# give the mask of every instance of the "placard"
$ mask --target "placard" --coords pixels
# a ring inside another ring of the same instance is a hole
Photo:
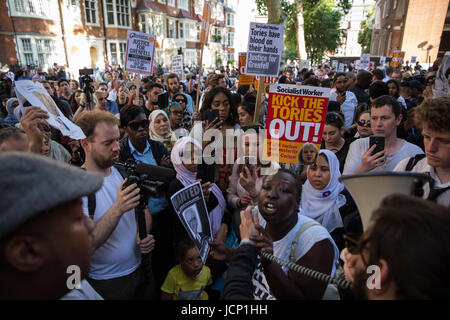
[[[415,64],[417,60],[417,56],[412,56],[411,59],[411,64]]]
[[[393,67],[398,67],[401,63],[402,65],[404,60],[405,54],[405,52],[403,51],[399,51],[397,50],[393,52],[393,56],[390,65]]]
[[[379,61],[380,65],[384,67],[384,66],[386,62],[386,57],[385,56],[381,56]]]
[[[240,52],[239,54],[238,52],[239,66],[239,78],[238,76],[239,85],[253,85],[254,83],[254,76],[245,74],[245,69],[247,53],[245,52]]]
[[[23,105],[28,101],[29,105],[39,107],[43,110],[48,112],[49,118],[46,120],[48,124],[57,129],[64,135],[76,140],[84,139],[85,136],[82,130],[70,120],[65,117],[45,88],[38,82],[34,82],[30,80],[20,80],[15,82],[16,85],[15,90],[21,110],[24,111],[26,107]]]
[[[128,30],[127,35],[127,41],[125,59],[125,63],[124,70],[127,72],[132,72],[147,75],[151,75],[153,72],[153,65],[154,55],[156,40],[156,36],[148,34],[130,30]]]
[[[211,14],[211,6],[206,0],[204,1],[203,10],[203,15],[201,20],[200,41],[201,44],[207,44],[208,42],[208,37],[210,28]]]
[[[344,72],[344,63],[339,63],[337,70],[339,72]]]
[[[182,189],[175,193],[171,198],[171,202],[182,224],[199,251],[202,258],[203,263],[205,263],[209,252],[209,244],[208,242],[213,240],[210,221],[200,182],[197,182]]]
[[[361,67],[364,68],[369,68],[370,66],[370,54],[362,54],[360,58],[361,63]]]
[[[362,69],[361,62],[360,60],[356,60],[355,63],[355,69],[358,70]]]
[[[277,77],[279,72],[281,56],[283,49],[284,26],[271,24],[265,24],[252,22],[250,25],[247,54],[246,63],[245,74],[259,76],[270,76]]]
[[[302,147],[306,143],[313,143],[319,150],[321,142],[327,110],[330,92],[330,88],[291,85],[285,84],[272,84],[270,87],[266,123],[266,136],[264,140],[263,155],[263,160],[275,161],[285,163],[299,164],[299,153]]]
[[[181,81],[185,80],[184,79],[183,56],[184,55],[176,55],[172,57],[172,72],[178,75],[180,80]]]

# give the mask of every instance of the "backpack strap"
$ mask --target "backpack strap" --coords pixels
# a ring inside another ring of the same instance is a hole
[[[299,241],[300,236],[308,229],[313,226],[317,225],[321,226],[321,224],[316,221],[309,221],[301,226],[301,227],[298,231],[292,243],[290,255],[290,261],[294,263],[296,262],[295,259],[295,250],[297,245]]]
[[[95,212],[96,206],[96,193],[94,193],[87,196],[88,200],[88,210],[89,216],[93,221]],[[80,167],[81,169],[86,171],[86,169],[82,167]]]
[[[411,171],[418,162],[424,158],[425,158],[426,155],[424,154],[416,154],[415,156],[410,158],[405,168],[405,171]]]

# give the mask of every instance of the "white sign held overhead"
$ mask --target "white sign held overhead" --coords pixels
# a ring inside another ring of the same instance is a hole
[[[384,66],[386,62],[386,56],[381,56],[379,62],[381,66]]]
[[[340,72],[344,72],[344,63],[339,63],[338,66],[337,71]]]
[[[370,66],[370,54],[362,54],[360,58],[361,68],[369,68]]]
[[[417,60],[417,56],[412,56],[411,59],[411,64],[415,64]]]
[[[283,49],[284,26],[280,25],[257,23],[253,22],[250,25],[245,73],[245,74],[257,76],[270,76],[277,77],[279,71],[281,56]]]
[[[147,75],[151,75],[153,72],[153,66],[154,56],[156,41],[156,36],[135,31],[128,30],[127,35],[127,40],[125,61],[125,65],[124,70],[127,72],[132,72]]]
[[[362,68],[361,63],[361,61],[360,60],[356,60],[355,63],[355,69],[360,70]]]
[[[85,139],[85,136],[81,128],[65,117],[45,88],[38,82],[34,82],[30,80],[20,80],[15,82],[16,86],[15,89],[21,110],[24,112],[26,108],[25,104],[27,102],[32,106],[36,106],[48,112],[49,118],[45,120],[53,127],[59,130],[64,136],[68,136],[75,140]]]
[[[184,79],[183,59],[183,55],[176,55],[172,57],[172,72],[178,75],[181,81],[185,80]]]

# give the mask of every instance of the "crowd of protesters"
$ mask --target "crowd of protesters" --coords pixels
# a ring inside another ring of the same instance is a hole
[[[307,143],[300,153],[297,165],[257,160],[250,165],[246,161],[262,147],[257,135],[265,127],[265,116],[255,117],[258,94],[254,85],[240,85],[235,69],[187,69],[182,79],[176,74],[159,68],[154,75],[141,78],[114,68],[92,74],[90,81],[71,79],[65,68],[56,66],[46,74],[39,67],[30,75],[23,71],[2,73],[0,93],[0,187],[2,203],[6,205],[0,214],[1,299],[262,299],[421,299],[450,298],[450,247],[450,94],[434,98],[432,89],[437,69],[423,70],[406,66],[356,70],[351,64],[342,73],[327,65],[302,70],[286,67],[276,79],[278,83],[328,87],[331,91],[320,150]],[[429,174],[430,181],[423,185],[423,198],[397,195],[386,198],[374,214],[371,227],[365,231],[355,201],[339,179],[345,173],[409,171]],[[200,252],[179,219],[170,199],[173,194],[197,181],[201,183],[212,231],[209,256],[204,264]],[[154,178],[163,184],[164,194],[145,199],[146,237],[139,237],[134,209],[142,196],[136,184],[127,185],[128,178],[115,165],[118,161],[148,164],[174,170],[177,179]],[[41,83],[65,117],[81,128],[86,138],[74,141],[47,123],[48,113],[35,105],[21,109],[15,93],[15,81],[30,80]],[[342,276],[352,283],[351,291],[340,290],[327,283],[294,271],[258,255],[259,250],[332,276]],[[224,164],[199,164],[183,156],[188,149],[192,156],[207,149],[229,148],[230,135],[243,151],[242,156]],[[74,291],[66,286],[67,268],[70,264],[81,267],[83,282]],[[366,287],[369,265],[378,265],[381,271],[381,286],[373,290]],[[371,135],[384,137],[384,149],[376,153],[369,143]],[[224,138],[211,141],[203,138],[210,129],[216,129]],[[199,171],[213,170],[213,181],[200,181]],[[141,255],[151,253],[151,269],[144,267]],[[267,110],[268,95],[265,91],[262,106]],[[211,110],[218,110],[217,118],[210,118]]]

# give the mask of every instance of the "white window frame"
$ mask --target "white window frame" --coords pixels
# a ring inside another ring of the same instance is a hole
[[[105,0],[104,3],[104,13],[106,13],[104,18],[106,27],[112,27],[124,29],[131,29],[132,27],[132,23],[131,4],[131,0]],[[129,24],[128,26],[120,25],[119,25],[117,20],[118,10],[118,2],[121,1],[127,1],[128,3],[128,20]],[[114,23],[110,23],[108,16],[109,11],[107,11],[107,5],[108,5],[107,1],[112,1],[113,17]]]
[[[57,6],[57,2],[49,0],[11,0],[6,4],[11,4],[11,7],[9,8],[10,16],[14,16],[35,18],[42,19],[59,21],[60,19],[59,10]],[[22,10],[17,10],[19,4],[21,4]],[[40,8],[39,9],[37,13],[36,8]],[[32,12],[30,8],[34,8]],[[33,5],[30,7],[30,3]]]
[[[187,0],[177,0],[178,8],[184,10],[189,11],[189,1]]]
[[[98,1],[96,0],[83,0],[84,11],[85,17],[85,24],[89,26],[99,26],[99,18]],[[95,15],[96,23],[89,22],[87,21],[86,6],[86,1],[89,1],[90,3],[94,3],[94,9],[90,8],[90,10],[95,10]]]
[[[176,20],[172,19],[167,19],[168,27],[168,29],[167,38],[172,39],[176,39],[177,37]],[[171,26],[173,26],[173,36],[171,36]]]
[[[180,39],[186,39],[186,23],[183,21],[178,21],[178,33],[177,38]]]
[[[175,7],[175,0],[167,0],[167,5],[173,7]]]
[[[149,30],[147,30],[148,25],[147,22],[149,19],[149,17],[145,14],[139,14],[139,31],[144,33],[148,33]]]
[[[158,0],[158,2],[162,4],[166,4],[166,0]]]
[[[184,56],[183,61],[184,59],[184,64],[188,66],[193,65],[197,65],[197,50],[195,49],[184,49],[183,52]]]
[[[234,27],[234,14],[229,12],[227,13],[226,14],[226,26],[229,27]],[[230,16],[230,20],[229,18]],[[229,23],[230,22],[232,23]]]
[[[227,43],[226,43],[228,47],[233,48],[234,48],[234,40],[235,32],[228,31]]]
[[[25,54],[32,56],[32,64],[40,67],[44,69],[50,68],[54,62],[60,63],[64,61],[64,56],[61,56],[61,44],[58,43],[58,39],[55,37],[42,36],[26,35],[17,36],[16,49],[18,53],[19,63],[25,66],[28,65]],[[50,41],[50,47],[45,50],[39,50],[38,41]],[[46,55],[46,61],[41,65],[39,61],[39,54],[43,54]],[[27,48],[24,47],[24,40],[29,40],[29,47]]]
[[[125,63],[126,47],[126,41],[124,40],[107,40],[108,58],[108,60],[111,65],[115,65],[112,59],[112,55],[111,44],[115,44],[116,47],[117,63],[119,65],[123,68]]]

